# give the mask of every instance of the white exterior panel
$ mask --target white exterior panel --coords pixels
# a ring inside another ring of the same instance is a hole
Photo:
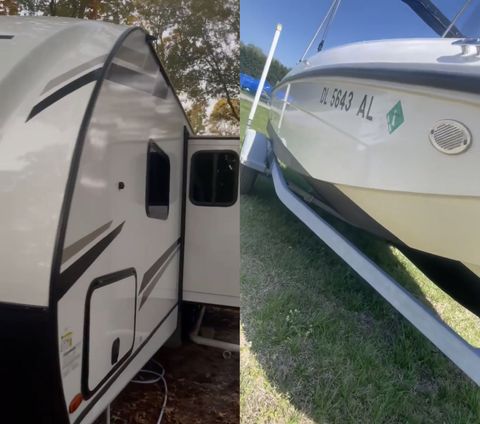
[[[123,27],[69,19],[9,17],[0,17],[0,30],[2,34],[13,35],[12,39],[0,40],[0,142],[0,194],[2,201],[0,212],[0,268],[2,272],[2,283],[0,287],[0,302],[47,306],[48,302],[51,267],[60,213],[73,151],[84,114],[94,86],[93,82],[82,87],[57,101],[29,119],[33,108],[79,75],[67,77],[65,73],[97,58],[107,55]],[[84,67],[79,74],[88,72],[92,67]],[[96,66],[103,65],[101,59]]]
[[[201,206],[193,203],[187,193],[185,241],[185,260],[183,290],[183,299],[187,301],[225,305],[238,307],[240,295],[240,221],[239,195],[233,205],[227,207],[219,206]],[[188,176],[187,180],[191,185],[191,163],[192,157],[195,153],[205,151],[220,151],[229,150],[235,152],[239,152],[239,139],[206,139],[190,139],[188,154]]]

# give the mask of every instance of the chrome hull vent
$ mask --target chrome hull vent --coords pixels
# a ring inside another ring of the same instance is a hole
[[[468,129],[462,123],[452,120],[442,120],[437,122],[430,132],[429,137],[432,144],[435,148],[443,153],[452,155],[461,153],[467,150],[471,143],[471,135]]]

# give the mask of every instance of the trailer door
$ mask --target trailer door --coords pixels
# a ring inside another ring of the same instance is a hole
[[[184,259],[183,300],[201,303],[239,307],[240,275],[240,253],[239,166],[239,139],[218,137],[190,137],[188,141],[186,202],[185,213],[185,244]]]

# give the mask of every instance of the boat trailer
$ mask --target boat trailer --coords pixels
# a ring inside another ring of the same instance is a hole
[[[353,270],[369,284],[455,364],[478,385],[480,385],[480,349],[471,345],[446,324],[431,310],[419,301],[340,233],[328,223],[308,205],[306,201],[299,197],[287,183],[283,175],[272,149],[271,142],[266,136],[252,129],[247,129],[243,145],[240,159],[243,166],[260,173],[272,177],[276,194],[282,203],[329,247],[345,261]]]

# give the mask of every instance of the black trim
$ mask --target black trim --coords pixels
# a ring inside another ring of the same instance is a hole
[[[115,381],[116,379],[131,362],[155,334],[162,325],[170,315],[178,306],[178,301],[162,319],[156,326],[149,335],[144,341],[135,351],[123,364],[118,370],[115,376],[105,383],[103,387],[99,390],[97,395],[96,395],[79,415],[73,424],[80,424],[83,419],[88,413],[96,403],[104,394],[110,387]]]
[[[156,260],[144,274],[142,280],[139,291],[139,295],[145,289],[156,273],[167,260],[171,254],[181,242],[181,239],[179,238]]]
[[[1,342],[0,347],[1,416],[0,423],[25,423],[46,424],[59,423],[54,418],[55,414],[52,399],[56,383],[55,372],[56,365],[50,354],[55,355],[53,346],[57,347],[58,343],[50,331],[49,312],[47,308],[5,303],[0,303]]]
[[[146,164],[146,173],[145,178],[146,182],[145,189],[145,209],[147,217],[154,219],[167,220],[169,215],[170,203],[171,174],[170,158],[167,153],[162,150],[153,140],[149,140],[147,145]],[[152,152],[156,153],[167,158],[168,162],[169,182],[169,193],[168,204],[165,206],[166,210],[166,214],[164,213],[160,214],[154,210],[150,210],[150,206],[157,206],[149,204],[150,196],[150,186],[151,158],[151,154]]]
[[[177,328],[182,328],[182,323],[181,319],[183,311],[183,295],[184,277],[185,255],[185,246],[186,224],[187,187],[188,183],[187,177],[188,173],[188,151],[190,134],[186,126],[184,127],[183,134],[183,144],[182,167],[182,190],[181,221],[180,249],[179,268],[178,296],[179,306],[179,311],[177,319]]]
[[[85,301],[84,330],[82,360],[81,383],[82,396],[87,400],[107,381],[132,353],[135,342],[136,324],[137,300],[136,294],[137,290],[137,275],[134,268],[129,268],[99,277],[93,280],[88,289]],[[131,347],[115,365],[111,369],[101,381],[92,389],[89,388],[88,382],[89,372],[90,324],[90,313],[91,299],[93,294],[96,289],[122,281],[133,276],[135,281],[133,294],[134,302],[134,320],[132,342]]]
[[[59,284],[58,291],[58,299],[60,299],[73,285],[90,266],[102,253],[120,233],[125,222],[124,221],[85,253],[60,274],[58,284]]]
[[[190,169],[189,192],[189,199],[192,204],[196,206],[205,207],[228,207],[232,206],[237,203],[238,199],[239,173],[240,164],[240,160],[238,152],[228,149],[217,150],[213,149],[204,149],[196,151],[191,157],[190,160]],[[207,153],[215,154],[218,156],[219,154],[226,153],[234,155],[236,158],[236,164],[234,184],[233,193],[233,198],[231,202],[200,202],[196,201],[193,197],[193,188],[194,186],[193,181],[195,177],[195,157],[202,154],[206,154]],[[205,137],[205,139],[212,139],[209,137]]]
[[[51,321],[50,326],[51,336],[55,342],[52,348],[51,358],[55,358],[56,363],[54,379],[57,381],[55,393],[53,395],[56,412],[55,417],[58,422],[69,422],[69,417],[67,409],[67,403],[64,395],[62,379],[60,369],[60,353],[58,347],[58,306],[57,302],[63,293],[59,290],[60,272],[63,249],[70,210],[83,147],[91,118],[105,77],[111,63],[116,53],[128,36],[135,31],[143,31],[137,27],[133,27],[126,30],[122,33],[115,43],[106,60],[101,70],[86,108],[76,141],[73,153],[68,177],[60,214],[58,227],[56,237],[51,269],[49,302],[50,306]],[[93,407],[93,403],[92,402],[84,409],[89,410]]]
[[[5,39],[13,39],[14,37],[14,35],[0,35],[0,40]]]
[[[100,67],[86,74],[67,84],[42,100],[33,107],[31,111],[26,120],[27,122],[42,111],[61,99],[82,87],[94,81],[98,81],[99,77],[100,77],[102,68]]]
[[[408,69],[390,68],[380,63],[372,63],[367,65],[363,64],[353,64],[349,65],[321,67],[303,71],[299,73],[283,79],[274,89],[275,90],[284,84],[302,80],[306,78],[319,77],[339,77],[363,79],[381,81],[429,87],[464,92],[469,93],[480,94],[480,75],[469,75],[460,73],[417,69],[419,64],[402,64],[402,66],[408,66]]]

